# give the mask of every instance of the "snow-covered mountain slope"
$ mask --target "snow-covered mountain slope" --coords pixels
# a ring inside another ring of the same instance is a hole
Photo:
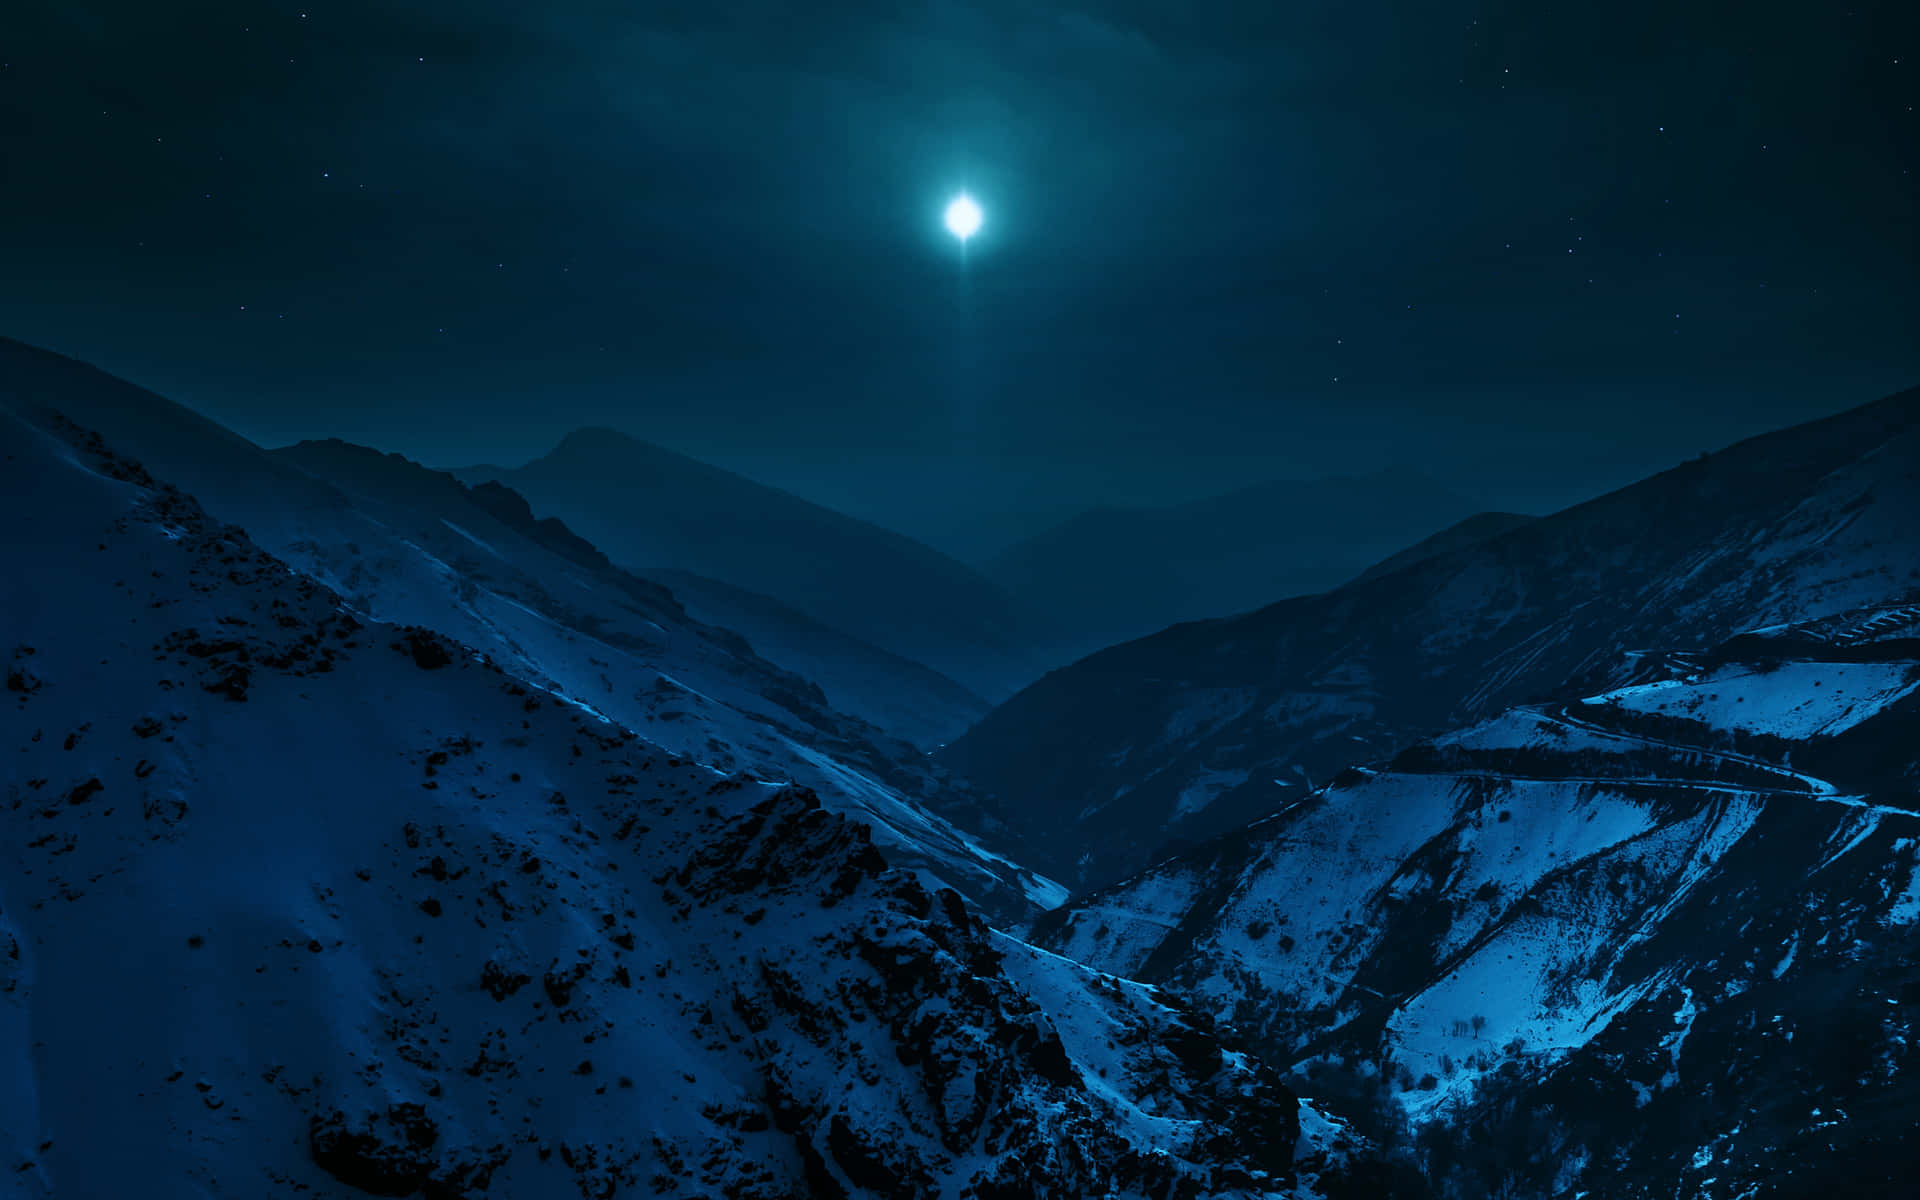
[[[1848,1195],[1900,1196],[1920,1155],[1920,1050],[1911,1041],[1920,967],[1920,606],[1875,608],[1735,639],[1710,654],[1671,660],[1666,675],[1575,702],[1522,707],[1406,750],[1384,768],[1356,768],[1280,813],[1046,916],[1035,933],[1041,944],[1105,971],[1169,986],[1245,1029],[1274,1061],[1372,1071],[1418,1128],[1433,1176],[1456,1194],[1739,1197],[1776,1194],[1787,1173],[1852,1183]]]
[[[6,664],[0,716],[0,1196],[409,1196],[1306,1196],[1338,1191],[1343,1137],[1233,1044],[1150,989],[1116,981],[991,933],[957,895],[887,867],[861,827],[821,810],[806,791],[704,767],[498,669],[469,648],[424,630],[363,621],[328,591],[61,418],[0,412],[0,505],[36,516],[10,533],[0,598]]]
[[[1103,508],[1084,513],[1005,549],[983,567],[987,574],[1024,605],[1046,637],[1051,660],[1063,661],[1185,621],[1230,616],[1288,596],[1324,591],[1353,577],[1368,565],[1476,511],[1475,502],[1415,472],[1389,471],[1366,476],[1270,481],[1184,504],[1146,509]]]
[[[679,602],[698,620],[744,634],[760,654],[821,685],[834,708],[863,719],[927,751],[954,739],[992,707],[970,690],[932,669],[844,634],[774,599],[688,572],[668,569],[646,569],[634,573],[667,586]]]
[[[60,412],[202,502],[218,518],[242,526],[262,547],[341,594],[356,611],[379,620],[434,629],[479,649],[507,669],[643,733],[659,745],[717,768],[794,781],[817,790],[824,804],[867,820],[891,859],[1013,915],[1056,899],[1059,889],[1019,868],[929,811],[917,796],[933,784],[922,753],[835,709],[817,686],[764,660],[738,635],[693,620],[666,589],[618,570],[558,521],[535,521],[523,500],[497,484],[473,488],[399,458],[333,442],[272,454],[177,405],[60,356],[0,341],[0,410]]]
[[[1752,440],[1486,541],[1321,595],[1292,599],[1240,618],[1191,624],[1102,652],[1048,676],[999,708],[940,756],[1026,837],[1032,864],[1077,887],[1112,881],[1190,843],[1280,809],[1348,764],[1383,757],[1412,741],[1531,699],[1596,691],[1632,676],[1628,651],[1661,646],[1711,645],[1745,628],[1896,601],[1920,585],[1920,391],[1911,391],[1828,419]]]
[[[726,643],[726,654],[752,660],[763,672],[768,659],[808,682],[787,681],[786,689],[826,695],[821,707],[862,719],[903,740],[902,725],[934,746],[929,730],[953,736],[986,710],[985,702],[931,670],[838,633],[772,600],[684,572],[628,572],[613,566],[596,546],[576,536],[559,518],[535,518],[527,501],[502,483],[482,482],[469,489],[449,474],[422,467],[401,457],[338,441],[306,442],[271,452],[274,456],[337,486],[363,508],[379,505],[395,512],[388,524],[406,524],[410,515],[431,517],[419,534],[456,559],[467,576],[497,571],[501,553],[477,556],[474,548],[494,549],[472,536],[471,524],[480,519],[490,530],[501,524],[590,570],[596,584],[614,578],[628,595],[644,595],[656,609],[664,596],[671,616],[652,615],[652,620],[703,625],[745,636],[753,651],[741,651],[738,639],[710,633],[710,639]],[[823,718],[811,712],[806,724],[817,728]],[[465,534],[468,546],[447,534]]]
[[[614,430],[586,429],[573,432],[547,454],[518,469],[478,467],[455,472],[464,480],[499,479],[529,498],[540,513],[559,516],[626,568],[677,568],[773,598],[851,636],[928,666],[993,701],[1039,674],[1038,662],[1026,650],[1028,638],[1005,595],[976,571],[916,541]]]

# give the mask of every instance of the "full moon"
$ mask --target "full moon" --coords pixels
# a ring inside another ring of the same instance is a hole
[[[946,208],[944,218],[947,229],[964,243],[977,232],[982,223],[983,215],[977,203],[969,196],[963,193],[952,200]]]

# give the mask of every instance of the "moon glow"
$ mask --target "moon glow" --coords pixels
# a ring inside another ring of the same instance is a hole
[[[963,192],[951,201],[945,210],[944,219],[946,227],[952,234],[964,243],[977,232],[983,221],[982,211],[974,200]]]

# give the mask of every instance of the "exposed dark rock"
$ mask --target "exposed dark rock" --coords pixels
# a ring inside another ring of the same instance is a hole
[[[445,667],[452,663],[453,657],[443,638],[427,630],[410,628],[404,632],[402,648],[410,655],[416,666],[424,670],[433,670]]]
[[[436,1168],[432,1152],[440,1134],[435,1124],[418,1104],[395,1104],[382,1113],[351,1119],[339,1109],[312,1117],[309,1128],[309,1147],[314,1162],[337,1180],[360,1191],[376,1196],[407,1197],[420,1191]]]

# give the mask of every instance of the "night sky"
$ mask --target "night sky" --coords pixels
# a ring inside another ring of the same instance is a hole
[[[1090,502],[1158,502],[1270,477],[1419,467],[1498,506],[1546,510],[1748,434],[1848,407],[1920,381],[1920,4],[1663,0],[1205,4],[580,2],[106,3],[6,0],[0,32],[0,332],[80,356],[184,401],[268,444],[334,434],[443,464],[532,458],[572,426],[610,424],[963,550]],[[965,252],[940,227],[940,208],[961,188],[979,198],[987,223]]]

